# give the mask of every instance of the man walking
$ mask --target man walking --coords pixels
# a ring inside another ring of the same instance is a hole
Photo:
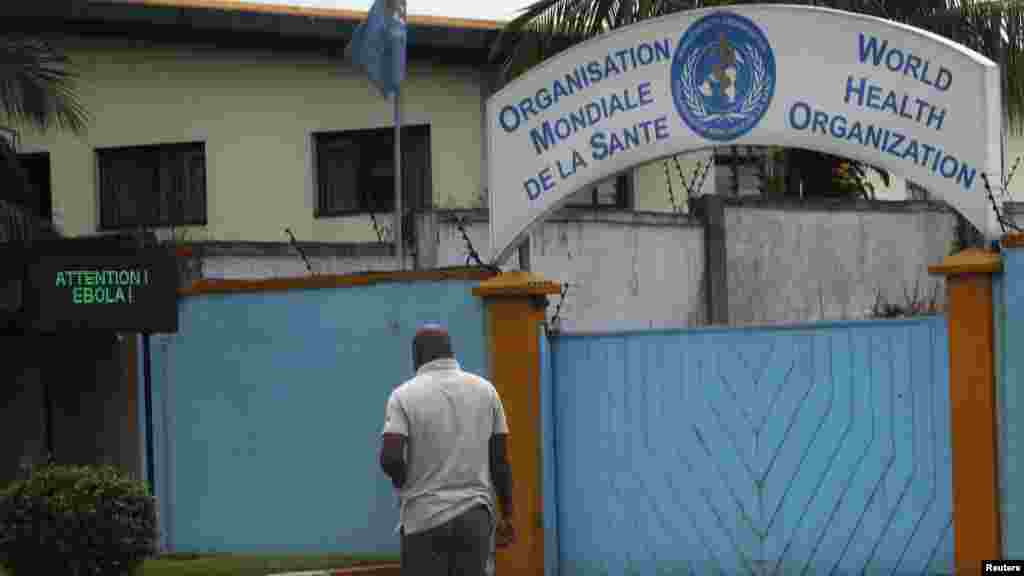
[[[400,497],[401,568],[403,576],[485,576],[493,546],[504,547],[514,542],[511,469],[507,457],[508,428],[502,403],[492,384],[479,376],[463,371],[455,358],[448,333],[441,325],[431,324],[419,329],[413,341],[413,361],[417,375],[393,391],[387,403],[379,464],[390,478]],[[501,511],[496,510],[495,494]]]

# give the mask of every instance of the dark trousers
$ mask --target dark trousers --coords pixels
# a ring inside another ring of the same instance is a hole
[[[401,533],[401,572],[403,576],[485,576],[487,562],[491,553],[490,547],[492,527],[491,515],[487,508],[481,505],[467,511],[444,524],[425,531],[412,534]]]

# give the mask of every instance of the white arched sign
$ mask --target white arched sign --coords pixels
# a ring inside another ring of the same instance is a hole
[[[643,22],[594,38],[543,63],[487,100],[487,155],[492,259],[502,263],[531,229],[575,192],[626,169],[673,154],[721,145],[775,145],[818,150],[866,162],[913,180],[939,195],[990,238],[997,236],[998,223],[981,179],[983,173],[997,183],[1002,171],[1000,79],[997,65],[983,56],[932,33],[885,20],[841,11],[803,6],[749,5],[683,12]]]

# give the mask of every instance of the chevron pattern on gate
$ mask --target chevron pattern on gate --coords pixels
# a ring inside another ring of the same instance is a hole
[[[748,329],[717,329],[596,335],[562,335],[550,339],[550,368],[542,385],[548,386],[554,461],[551,489],[555,495],[559,575],[680,574],[951,574],[953,551],[947,343],[943,317],[909,319]]]

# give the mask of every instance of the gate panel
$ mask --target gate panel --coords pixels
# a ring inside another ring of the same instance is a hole
[[[563,335],[550,339],[560,575],[593,574],[688,574],[951,573],[953,556],[947,340],[943,317],[748,329],[725,329],[597,335]]]
[[[397,496],[377,464],[385,404],[391,391],[413,375],[410,341],[422,322],[444,320],[452,337],[458,360],[469,371],[486,375],[484,304],[470,293],[476,281],[446,280],[287,291],[205,295],[186,298],[180,305],[181,327],[179,334],[154,336],[153,369],[156,487],[164,536],[170,551],[396,553],[399,544],[395,529],[398,518]]]

